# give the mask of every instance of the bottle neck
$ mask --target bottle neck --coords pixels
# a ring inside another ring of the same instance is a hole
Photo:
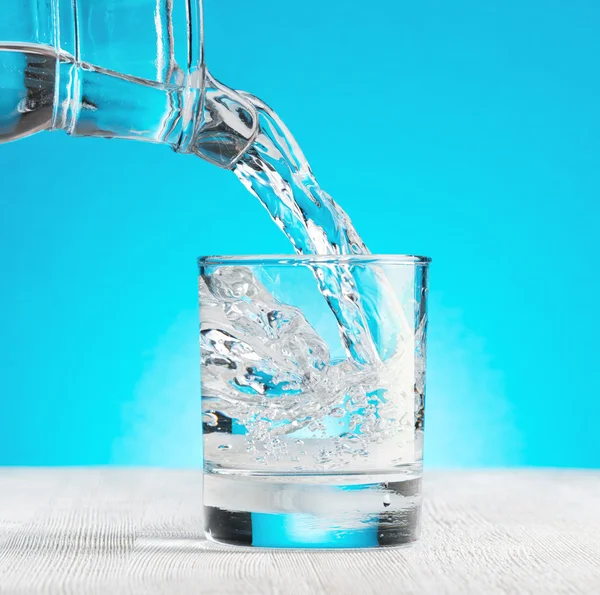
[[[178,152],[195,154],[223,168],[232,168],[256,135],[257,115],[253,105],[239,94],[218,82],[203,69],[185,79],[183,72],[175,83],[166,84],[128,76],[86,64],[78,64],[68,55],[62,55],[58,65],[52,128],[65,130],[69,135],[127,139],[168,145]]]

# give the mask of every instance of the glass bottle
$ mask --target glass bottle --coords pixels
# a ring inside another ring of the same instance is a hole
[[[45,130],[63,130],[71,135],[131,139],[166,144],[179,152],[196,154],[222,167],[231,167],[252,141],[256,132],[257,114],[250,102],[212,77],[206,69],[203,47],[202,0],[3,0],[0,24],[0,142],[15,140]]]

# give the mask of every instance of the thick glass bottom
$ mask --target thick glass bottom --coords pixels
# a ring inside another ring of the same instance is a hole
[[[204,490],[205,531],[207,539],[229,545],[274,548],[301,548],[342,549],[401,546],[414,542],[418,536],[421,502],[421,478],[393,474],[367,475],[247,476],[206,474]]]

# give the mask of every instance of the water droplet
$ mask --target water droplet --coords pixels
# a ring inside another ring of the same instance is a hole
[[[300,451],[301,456],[302,455],[305,455],[306,453],[306,451]]]
[[[266,458],[264,457],[258,457],[256,460],[257,463],[266,464],[267,462]]]
[[[203,418],[202,416],[203,423],[204,423],[211,427],[216,427],[218,424],[218,417],[214,412],[210,411],[211,412],[207,412],[203,413]]]
[[[383,498],[383,503],[384,507],[389,507],[391,503],[391,499],[390,495],[386,493]]]
[[[299,445],[303,445],[304,443],[304,441],[300,439],[298,439],[294,442]]]
[[[227,444],[221,444],[223,445],[219,445],[218,448],[220,450],[226,450],[231,449],[231,445]]]
[[[369,452],[367,450],[363,449],[360,449],[356,451],[358,455],[363,457],[367,457],[369,456]]]

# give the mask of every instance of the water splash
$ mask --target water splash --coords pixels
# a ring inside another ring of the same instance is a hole
[[[277,225],[286,234],[297,253],[333,255],[369,254],[368,250],[345,212],[320,186],[314,176],[308,163],[296,141],[281,119],[262,100],[247,94],[243,94],[255,105],[259,120],[259,132],[253,144],[236,165],[234,171],[246,188],[259,199]],[[368,318],[350,266],[343,264],[320,264],[313,267],[319,289],[327,301],[337,320],[343,344],[348,354],[357,365],[368,365],[379,361],[378,351],[370,332]]]

